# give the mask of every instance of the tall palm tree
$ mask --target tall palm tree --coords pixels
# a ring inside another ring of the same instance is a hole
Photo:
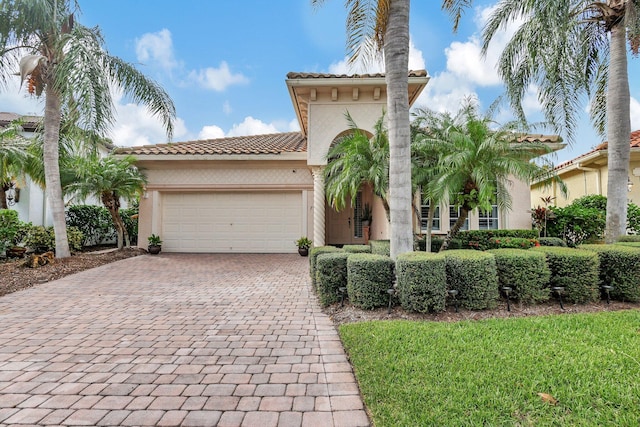
[[[134,166],[135,158],[130,156],[119,159],[112,156],[100,157],[95,155],[90,157],[76,157],[73,161],[76,173],[75,180],[64,188],[65,193],[74,195],[83,200],[89,197],[94,197],[100,200],[110,213],[117,233],[117,249],[130,246],[130,242],[126,227],[119,213],[122,199],[133,201],[140,196],[147,181],[141,171]]]
[[[391,225],[391,256],[395,259],[396,255],[413,250],[410,132],[408,90],[409,22],[410,0],[344,0],[348,11],[347,22],[347,47],[352,60],[361,57],[368,59],[383,52],[385,68],[385,77],[387,88],[387,107],[390,156],[389,171],[389,201]],[[326,0],[311,0],[313,5],[321,5]]]
[[[325,177],[325,192],[328,202],[338,211],[344,209],[347,200],[351,197],[353,205],[358,191],[363,184],[370,184],[375,195],[381,199],[389,219],[389,213],[388,192],[389,188],[389,143],[387,131],[384,124],[384,115],[378,119],[374,127],[374,135],[370,137],[358,127],[347,111],[345,115],[351,131],[330,148],[327,156],[328,164],[324,171]]]
[[[460,208],[460,215],[446,236],[440,251],[447,249],[451,241],[459,231],[472,210],[477,209],[488,211],[494,203],[502,210],[511,209],[510,180],[514,178],[527,182],[548,174],[548,169],[538,165],[530,160],[552,151],[549,147],[541,143],[530,142],[524,143],[517,142],[517,138],[525,129],[521,122],[510,122],[504,125],[498,125],[492,118],[496,104],[484,115],[479,114],[477,101],[470,98],[464,100],[459,111],[454,116],[447,112],[439,113],[426,109],[422,110],[427,123],[433,127],[425,128],[426,135],[421,141],[425,146],[432,145],[436,150],[438,145],[447,146],[431,175],[430,193],[433,200],[442,200],[448,198],[449,204]]]
[[[614,242],[618,236],[626,234],[627,183],[630,151],[630,98],[626,46],[627,39],[631,50],[636,56],[640,47],[640,0],[501,0],[484,28],[484,53],[497,32],[511,21],[525,20],[504,50],[499,60],[499,72],[504,81],[513,105],[523,115],[522,100],[531,83],[539,86],[538,99],[542,104],[547,120],[556,126],[556,130],[563,127],[571,142],[577,126],[577,114],[583,107],[581,99],[590,98],[590,115],[597,130],[608,139],[608,198],[605,240],[609,243]]]
[[[110,55],[104,48],[104,42],[98,28],[87,28],[75,22],[75,13],[80,10],[76,0],[11,0],[0,2],[0,83],[4,86],[18,68],[21,82],[27,81],[27,89],[31,95],[45,97],[44,126],[44,157],[46,189],[51,210],[56,238],[56,255],[62,258],[70,256],[65,224],[64,205],[58,160],[58,148],[62,110],[65,109],[76,114],[82,126],[103,135],[115,119],[113,109],[112,89],[120,89],[133,100],[147,105],[150,112],[161,119],[170,138],[172,133],[175,108],[167,93],[155,82],[147,78],[132,65]]]
[[[27,149],[27,140],[20,135],[22,128],[19,121],[14,121],[4,128],[0,128],[0,209],[7,209],[7,205],[6,192],[12,187],[12,181],[16,175],[22,174],[24,166],[28,160],[29,156]]]

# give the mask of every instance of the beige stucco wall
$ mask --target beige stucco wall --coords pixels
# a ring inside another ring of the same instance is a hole
[[[225,191],[231,192],[256,191],[291,191],[300,192],[302,196],[303,222],[302,234],[313,237],[313,179],[305,161],[224,161],[156,161],[146,162],[142,160],[137,164],[144,169],[148,179],[145,193],[141,199],[140,204],[138,246],[146,247],[147,237],[152,234],[161,234],[162,216],[162,196],[170,192]]]

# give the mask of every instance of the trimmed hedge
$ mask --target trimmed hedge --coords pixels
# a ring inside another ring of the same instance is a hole
[[[550,287],[555,287],[557,286],[565,288],[565,296],[567,300],[576,303],[585,303],[595,301],[599,299],[599,289],[598,285],[599,263],[598,255],[594,252],[561,247],[549,247],[541,246],[530,251],[540,251],[546,254],[547,263],[551,272]]]
[[[390,240],[370,240],[371,253],[376,255],[380,255],[390,257]]]
[[[354,253],[371,253],[371,246],[369,245],[345,245],[344,244],[343,249],[345,252]]]
[[[392,286],[394,278],[394,261],[390,258],[382,255],[368,254],[363,253],[359,254],[353,254],[348,257],[347,264],[348,277],[347,286],[347,292],[350,302],[355,306],[364,309],[373,309],[377,307],[385,306],[388,302],[389,296],[387,292]]]
[[[516,238],[531,239],[537,239],[538,235],[536,230],[529,230],[521,229],[509,230],[506,229],[502,230],[468,230],[459,232],[456,236],[456,240],[459,241],[459,249],[471,249],[486,250],[495,248],[495,244],[492,244],[492,239]]]
[[[330,253],[323,253],[316,257],[316,277],[318,297],[321,305],[325,307],[340,300],[339,287],[346,287],[347,283],[347,258],[352,254],[345,252],[334,252]]]
[[[556,237],[542,237],[538,238],[540,245],[545,246],[566,247],[567,247],[567,245],[565,241],[560,238]]]
[[[609,285],[614,287],[610,294],[612,298],[627,301],[636,302],[640,301],[640,250],[636,248],[620,245],[600,245],[587,244],[579,246],[579,249],[587,250],[597,252],[599,259],[599,285]]]
[[[499,298],[498,285],[498,278],[495,257],[491,254],[486,252],[463,250],[449,250],[444,253],[446,262],[447,289],[454,289],[459,291],[458,298],[462,307],[472,310],[478,310],[495,307]]]
[[[640,248],[640,242],[630,242],[624,241],[626,242],[618,242],[614,244],[618,246],[637,248]]]
[[[410,252],[398,256],[396,265],[397,271],[397,287],[400,303],[403,309],[422,313],[445,311],[447,279],[446,272],[446,263],[444,255],[422,252]]]
[[[546,256],[542,253],[519,249],[495,249],[487,251],[495,256],[499,283],[500,287],[511,287],[515,299],[524,304],[533,304],[545,301],[549,299],[549,290],[548,285],[551,275],[546,260]]]
[[[621,236],[618,238],[618,242],[640,242],[640,235],[624,235],[626,236]]]
[[[315,290],[317,285],[316,276],[316,258],[323,253],[340,252],[343,250],[333,246],[320,246],[318,247],[312,247],[309,252],[310,273],[311,281],[313,287]]]

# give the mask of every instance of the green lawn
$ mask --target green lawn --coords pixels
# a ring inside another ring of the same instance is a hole
[[[366,403],[376,427],[399,426],[640,426],[640,310],[568,315],[451,323],[396,321],[379,321],[348,324],[340,327],[340,334],[355,370]],[[537,393],[547,393],[558,400],[556,406],[545,402]]]

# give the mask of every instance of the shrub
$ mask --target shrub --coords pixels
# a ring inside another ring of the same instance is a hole
[[[540,251],[545,253],[551,274],[550,287],[564,287],[567,300],[576,303],[585,303],[595,301],[599,298],[598,280],[599,262],[597,254],[593,252],[560,247],[542,247],[530,249],[533,251]]]
[[[518,229],[514,230],[469,230],[459,232],[456,238],[460,243],[455,248],[485,250],[496,248],[495,244],[492,239],[502,240],[506,238],[537,239],[538,235],[536,230],[531,230]],[[452,244],[449,248],[453,249]]]
[[[136,246],[138,238],[138,219],[139,209],[137,205],[134,205],[133,207],[125,209],[121,209],[119,212],[122,219],[125,225],[126,230],[129,235],[131,244]],[[114,231],[115,234],[115,228]]]
[[[317,285],[316,278],[316,258],[320,255],[324,253],[336,252],[340,252],[343,250],[333,246],[319,246],[317,247],[312,247],[309,252],[310,274],[312,286],[315,290]]]
[[[554,214],[554,218],[548,220],[547,225],[547,235],[551,237],[558,237],[566,241],[568,245],[573,247],[588,241],[595,241],[603,238],[606,220],[606,211],[590,207],[584,207],[578,204],[572,204],[563,208],[553,207],[550,208]]]
[[[347,286],[347,292],[350,302],[355,306],[364,309],[371,309],[386,305],[389,297],[387,292],[392,286],[394,275],[394,262],[388,257],[382,255],[368,254],[361,253],[349,256],[347,262],[348,277]]]
[[[106,207],[91,205],[75,205],[69,207],[65,213],[67,226],[76,227],[83,232],[84,238],[82,244],[84,246],[98,245],[105,240],[109,240],[115,238],[115,230],[111,216]]]
[[[545,255],[543,253],[517,249],[495,249],[490,251],[495,257],[500,287],[511,287],[514,298],[524,304],[533,304],[544,301],[549,300],[549,292],[548,285],[550,278],[550,272],[547,264]]]
[[[629,233],[637,235],[640,234],[640,207],[633,203],[629,203],[627,207],[627,228]]]
[[[437,254],[421,252],[413,252],[399,255],[397,261],[397,287],[400,303],[403,309],[422,313],[431,312],[445,311],[446,289],[447,285],[446,278],[446,266],[444,254]]]
[[[371,246],[367,245],[345,245],[344,244],[343,249],[345,252],[354,253],[371,253]]]
[[[6,250],[14,245],[16,236],[19,230],[20,224],[17,211],[6,209],[0,210],[0,253],[4,254]]]
[[[498,279],[495,258],[492,254],[483,252],[462,250],[445,251],[447,284],[448,289],[455,289],[459,291],[458,298],[462,307],[473,310],[477,310],[495,307],[499,296],[498,289]]]
[[[640,242],[640,235],[624,235],[626,236],[621,236],[618,238],[618,242]]]
[[[640,250],[636,248],[620,245],[583,245],[578,248],[597,252],[599,259],[599,284],[614,286],[610,294],[612,298],[627,301],[637,302],[640,301]]]
[[[347,283],[347,259],[350,254],[346,252],[334,252],[332,253],[324,253],[319,255],[316,260],[316,278],[318,295],[321,305],[325,307],[340,300],[339,287],[346,287]]]
[[[489,241],[489,249],[528,249],[533,247],[539,245],[538,239],[532,239],[513,237],[504,237],[502,238],[491,238]]]
[[[34,226],[30,226],[26,232],[26,236],[24,241],[26,246],[36,251],[41,252],[51,251],[55,250],[55,235],[53,227]],[[83,233],[76,227],[67,227],[67,235],[69,246],[72,251],[78,251],[82,249]]]
[[[370,240],[371,252],[373,254],[385,256],[390,256],[390,240]]]
[[[433,236],[431,242],[431,252],[435,253],[439,252],[440,249],[445,239],[441,237],[437,237]]]
[[[622,246],[631,247],[640,248],[640,242],[618,242],[614,244],[617,246]]]
[[[567,245],[561,238],[555,237],[542,237],[538,238],[540,245],[545,246],[547,246],[566,247]]]

